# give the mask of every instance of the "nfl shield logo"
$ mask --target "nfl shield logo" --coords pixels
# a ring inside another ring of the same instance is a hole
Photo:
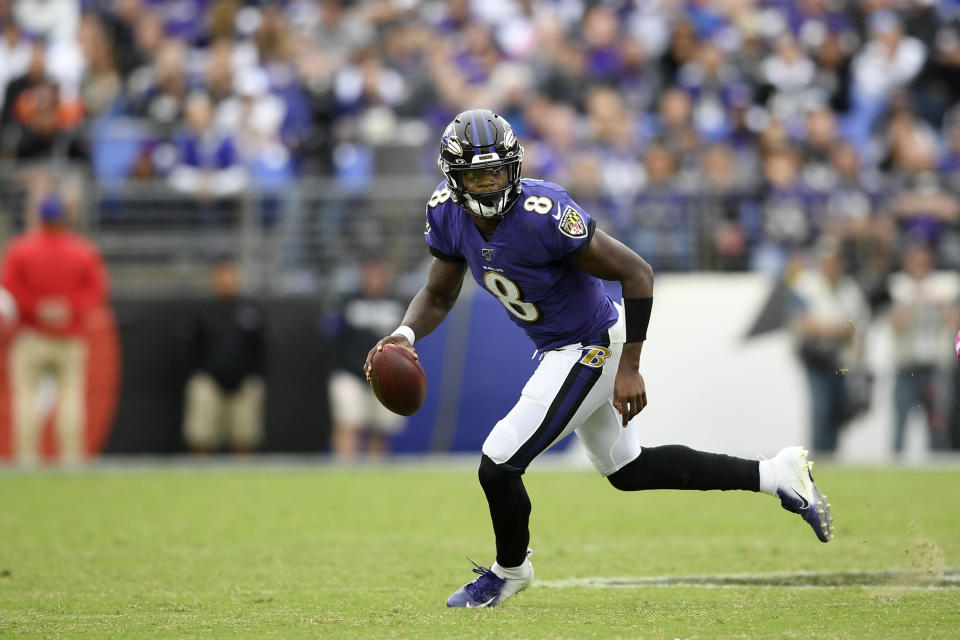
[[[482,256],[484,257],[487,262],[492,261],[492,258],[494,250],[493,248],[482,248],[481,251]]]

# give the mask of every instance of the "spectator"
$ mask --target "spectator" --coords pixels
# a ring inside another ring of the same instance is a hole
[[[264,437],[263,415],[265,395],[264,366],[266,332],[264,315],[259,305],[240,296],[241,279],[237,262],[227,258],[214,267],[212,282],[214,299],[199,307],[185,326],[185,347],[191,375],[186,385],[183,436],[191,452],[204,454],[217,451],[225,442],[235,453],[253,452],[258,448]]]
[[[313,50],[319,53],[330,69],[340,69],[357,50],[369,46],[376,38],[375,29],[362,15],[359,9],[344,0],[323,0],[318,3],[311,3],[320,10],[306,14],[300,20],[294,20],[294,27],[301,35],[310,39]]]
[[[845,421],[846,403],[845,373],[862,363],[864,334],[869,318],[867,305],[862,293],[854,280],[844,274],[842,255],[839,242],[826,236],[817,247],[817,268],[806,270],[798,276],[792,287],[795,303],[793,328],[800,360],[806,371],[810,394],[810,413],[812,428],[813,449],[819,452],[832,452],[836,449],[839,432]]]
[[[246,187],[247,177],[236,144],[232,138],[221,133],[219,129],[212,126],[213,120],[212,104],[208,95],[201,92],[195,92],[187,99],[186,114],[187,130],[177,136],[178,161],[170,174],[170,185],[178,191],[195,195],[203,199],[223,198],[236,195]]]
[[[820,202],[816,194],[800,179],[798,155],[792,150],[783,148],[769,152],[764,161],[764,174],[766,183],[760,198],[760,211],[762,218],[762,230],[752,252],[752,268],[776,276],[782,275],[795,260],[815,241],[821,220]]]
[[[678,76],[678,83],[692,96],[692,121],[699,136],[706,141],[716,141],[728,135],[733,125],[726,110],[743,85],[738,69],[728,63],[723,49],[714,40],[707,40],[699,46],[695,59],[682,67]]]
[[[237,0],[215,0],[209,8],[207,15],[208,31],[207,35],[210,42],[215,43],[225,40],[231,40],[238,35],[237,22],[242,6]]]
[[[693,125],[693,104],[690,96],[682,90],[674,88],[668,90],[662,95],[658,105],[657,120],[651,137],[655,137],[662,141],[665,145],[678,154],[683,165],[688,165],[694,162],[693,157],[697,154],[700,144],[700,139],[696,130]]]
[[[960,100],[960,88],[955,80],[960,70],[960,16],[955,3],[952,9],[943,8],[941,13],[942,17],[938,24],[937,12],[941,10],[938,3],[930,2],[925,8],[921,2],[915,2],[911,8],[915,12],[924,14],[920,20],[910,19],[907,24],[912,27],[910,33],[929,45],[930,53],[922,70],[910,87],[918,112],[928,121],[935,124],[940,123],[946,112]]]
[[[472,21],[465,26],[461,37],[455,40],[455,49],[453,53],[453,62],[459,73],[465,77],[468,85],[475,87],[487,84],[496,67],[502,60],[502,55],[494,40],[492,28],[488,25],[478,21]]]
[[[849,108],[849,88],[851,84],[851,60],[850,53],[852,37],[846,37],[839,32],[830,30],[815,49],[815,76],[812,86],[828,103],[833,110],[840,113],[846,113]]]
[[[620,20],[614,11],[610,8],[601,4],[597,4],[588,9],[584,16],[582,24],[582,34],[586,50],[587,74],[600,83],[608,83],[615,80],[622,74],[624,62],[619,43],[621,39],[620,30]]]
[[[655,144],[649,146],[644,157],[644,164],[646,181],[635,202],[629,235],[625,237],[626,244],[639,253],[645,255],[653,268],[680,271],[689,270],[694,267],[695,233],[696,229],[690,196],[679,178],[676,156],[666,146]]]
[[[924,242],[914,242],[907,247],[903,260],[903,270],[891,275],[889,285],[892,306],[890,320],[895,336],[894,434],[893,449],[896,454],[902,453],[907,422],[912,410],[921,405],[925,411],[930,435],[930,447],[936,450],[950,449],[947,421],[953,400],[951,354],[943,349],[943,344],[948,343],[960,321],[960,310],[957,305],[960,283],[955,273],[933,274],[933,252]]]
[[[698,44],[696,33],[691,21],[683,19],[676,22],[673,29],[667,51],[661,59],[662,74],[666,86],[674,86],[677,82],[677,76],[681,68],[695,58]]]
[[[261,23],[259,28],[253,36],[253,40],[258,52],[258,59],[261,65],[267,65],[277,62],[288,62],[294,55],[292,32],[288,25],[284,20],[280,5],[265,2],[261,14]]]
[[[947,120],[945,127],[945,149],[940,161],[939,171],[950,191],[954,193],[960,193],[960,106]]]
[[[0,19],[0,109],[4,104],[5,95],[7,84],[13,79],[22,76],[29,67],[33,48],[16,23],[11,21],[4,22]]]
[[[159,45],[154,59],[131,76],[128,88],[132,111],[137,116],[147,118],[166,132],[174,130],[183,118],[185,102],[189,87],[185,71],[187,51],[183,41],[167,39]],[[148,21],[144,27],[148,32],[144,37],[150,37],[149,31],[153,28]]]
[[[205,11],[208,0],[178,0],[174,2],[167,0],[145,0],[146,7],[159,14],[163,21],[165,32],[175,38],[189,44],[202,44],[205,39]]]
[[[366,51],[358,60],[356,64],[351,64],[339,70],[335,77],[333,88],[338,112],[341,117],[360,120],[372,109],[378,109],[381,113],[385,112],[383,107],[392,107],[400,104],[407,95],[407,87],[401,75],[387,66],[382,60],[371,51]],[[369,136],[374,142],[388,139],[386,135],[376,136]]]
[[[575,105],[580,111],[585,109],[585,98],[588,92],[590,80],[586,73],[586,54],[582,48],[571,43],[560,22],[552,20],[542,20],[537,24],[538,36],[538,45],[532,53],[530,60],[540,91],[554,101]],[[518,122],[517,133],[523,133],[522,123]],[[444,79],[442,74],[436,74],[440,80]]]
[[[365,379],[362,368],[373,336],[375,341],[400,324],[404,313],[404,304],[390,294],[390,278],[389,267],[384,261],[375,259],[365,262],[362,268],[362,281],[359,291],[347,297],[340,306],[339,313],[328,319],[326,330],[331,341],[334,367],[329,380],[329,390],[333,421],[332,449],[341,460],[351,460],[362,450],[372,456],[384,455],[389,449],[389,437],[397,433],[403,426],[403,418],[391,412],[379,403]]]
[[[0,155],[21,160],[48,159],[52,157],[65,157],[78,158],[87,157],[83,143],[77,136],[77,128],[82,119],[82,105],[77,101],[61,101],[60,86],[46,73],[46,49],[42,43],[36,43],[33,48],[28,68],[24,75],[14,79],[7,85],[2,115],[0,115]]]
[[[831,156],[834,146],[838,142],[837,121],[835,114],[826,106],[816,106],[809,109],[806,114],[805,121],[805,129],[802,143],[802,147],[805,163],[802,171],[805,183],[819,191],[827,191],[835,178],[831,165]]]
[[[850,117],[849,129],[863,148],[874,124],[887,108],[894,93],[906,87],[922,68],[927,54],[925,45],[919,40],[903,33],[902,24],[894,13],[887,11],[876,11],[869,19],[870,39],[855,57],[852,64],[852,110]]]
[[[625,102],[633,113],[646,113],[655,102],[658,94],[661,90],[660,81],[656,67],[648,56],[643,42],[628,38],[621,41],[619,52],[623,62],[623,68],[617,83],[623,94]]]
[[[815,65],[805,54],[802,48],[792,36],[784,35],[778,39],[775,50],[762,64],[763,79],[771,94],[768,103],[770,111],[779,119],[788,120],[796,115],[803,108],[807,93],[815,77]]]
[[[943,267],[960,268],[960,239],[955,226],[960,217],[960,199],[944,185],[943,176],[936,171],[938,159],[935,139],[918,128],[909,128],[894,143],[893,155],[896,171],[896,191],[892,198],[892,209],[899,223],[902,238],[925,237],[933,244],[937,265]]]
[[[531,167],[530,176],[546,180],[566,183],[572,179],[570,165],[575,159],[574,149],[577,143],[576,130],[576,112],[568,106],[556,105],[547,100],[537,98],[529,103],[542,105],[544,108],[532,124],[536,125],[538,136],[526,145],[525,164]]]
[[[862,169],[859,156],[855,148],[847,142],[837,142],[829,150],[828,164],[823,169],[823,174],[827,177],[824,183],[826,194],[824,228],[829,233],[843,238],[858,237],[868,234],[874,220],[882,206],[882,197],[880,181],[876,172]]]
[[[231,40],[223,38],[214,42],[211,46],[206,60],[205,73],[205,87],[213,103],[216,108],[234,96],[236,83],[234,75],[234,61],[235,47]]]
[[[597,87],[591,91],[587,98],[587,112],[589,119],[589,133],[593,146],[592,150],[598,159],[604,193],[610,199],[615,216],[621,220],[632,220],[634,201],[643,184],[644,170],[636,149],[638,136],[636,123],[627,110],[619,94],[613,89],[606,87]]]
[[[112,43],[111,52],[117,63],[118,68],[122,76],[126,76],[143,63],[136,41],[137,35],[137,25],[141,15],[142,7],[142,0],[117,0],[113,14],[106,12],[102,15],[103,25],[108,39]]]
[[[700,222],[704,235],[701,239],[708,262],[699,266],[723,271],[736,270],[746,270],[748,263],[746,235],[742,224],[744,193],[737,174],[735,157],[730,147],[723,145],[713,145],[702,155],[700,174],[704,181],[699,191],[700,199]]]
[[[122,89],[121,79],[116,67],[114,55],[114,45],[107,35],[100,20],[95,15],[88,15],[82,20],[79,35],[79,43],[85,59],[86,66],[80,89],[85,116],[89,118],[104,114],[110,114],[113,110],[116,99],[120,96]]]
[[[823,232],[842,240],[847,257],[847,268],[856,279],[874,307],[886,300],[887,276],[891,271],[896,247],[894,222],[887,208],[881,178],[874,169],[862,167],[856,149],[848,142],[838,142],[832,148],[824,175],[830,176],[825,190]]]
[[[23,29],[32,36],[46,39],[50,41],[65,40],[71,40],[75,38],[80,19],[80,3],[75,0],[15,0],[13,13],[16,19]]]
[[[137,75],[143,75],[148,79],[151,72],[150,66],[163,46],[167,42],[162,19],[159,15],[150,11],[142,11],[136,15],[133,24],[133,55],[131,59],[123,61],[124,67],[124,76],[132,82],[136,79]]]
[[[222,102],[215,113],[214,126],[224,144],[235,146],[238,155],[234,161],[242,164],[244,181],[252,179],[259,189],[277,191],[283,189],[292,177],[292,156],[281,140],[281,127],[288,109],[284,100],[270,91],[268,75],[256,67],[237,76],[235,82],[236,95]],[[233,179],[240,185],[241,171],[231,168]]]
[[[14,443],[15,456],[21,463],[32,464],[38,462],[42,422],[38,395],[45,373],[50,373],[56,382],[57,406],[55,422],[61,460],[75,464],[85,458],[86,386],[87,346],[84,336],[88,314],[96,307],[105,304],[107,295],[107,276],[99,251],[91,244],[69,230],[65,206],[56,196],[49,196],[40,207],[40,228],[13,239],[4,252],[1,282],[15,300],[19,313],[20,327],[10,351],[10,366],[13,403]]]

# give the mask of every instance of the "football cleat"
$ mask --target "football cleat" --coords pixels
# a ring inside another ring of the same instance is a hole
[[[496,606],[517,593],[529,587],[533,579],[533,566],[527,558],[523,563],[530,569],[527,577],[522,579],[502,578],[496,575],[491,569],[482,566],[470,560],[474,567],[472,571],[480,576],[475,580],[463,586],[450,596],[447,601],[447,607],[483,608]],[[528,556],[532,553],[528,550]]]
[[[834,534],[834,526],[829,504],[814,482],[811,471],[814,464],[806,459],[809,452],[801,447],[795,446],[783,449],[772,459],[777,481],[777,494],[784,509],[800,515],[813,529],[820,541],[825,543],[830,541]]]

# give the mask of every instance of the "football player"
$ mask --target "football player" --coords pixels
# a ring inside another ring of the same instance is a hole
[[[368,380],[373,354],[389,343],[408,349],[416,358],[415,340],[434,331],[456,302],[467,270],[478,283],[501,302],[508,317],[525,330],[544,358],[522,390],[515,406],[493,428],[483,444],[478,478],[488,502],[496,540],[496,561],[490,568],[474,566],[479,577],[449,596],[449,607],[493,607],[530,585],[534,576],[528,550],[531,504],[521,478],[531,461],[573,430],[581,438],[597,471],[619,490],[675,489],[760,491],[780,497],[783,507],[802,516],[824,543],[832,538],[833,526],[828,503],[813,481],[804,449],[790,446],[772,459],[757,461],[697,451],[681,445],[640,448],[635,417],[648,404],[639,362],[652,309],[653,271],[641,257],[601,230],[559,185],[520,177],[524,151],[507,120],[483,108],[461,112],[443,132],[438,163],[445,178],[427,202],[426,240],[433,257],[427,282],[411,302],[400,327],[372,348],[365,363]],[[616,280],[622,284],[623,303],[615,303],[605,292],[602,280]]]

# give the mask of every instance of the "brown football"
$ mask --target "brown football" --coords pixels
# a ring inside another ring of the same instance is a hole
[[[427,383],[425,371],[411,353],[404,348],[391,344],[385,344],[383,350],[375,353],[371,364],[370,383],[377,398],[389,410],[400,415],[409,416],[418,411],[424,402],[427,390]]]

